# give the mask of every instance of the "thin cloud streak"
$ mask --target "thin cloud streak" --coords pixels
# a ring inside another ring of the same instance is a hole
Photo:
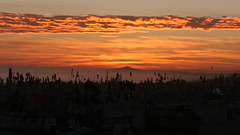
[[[239,51],[240,50],[239,45],[240,41],[239,39],[222,41],[221,39],[209,38],[207,41],[199,42],[198,38],[184,37],[176,37],[176,41],[172,41],[172,36],[166,36],[162,37],[158,36],[154,37],[145,38],[141,40],[128,38],[113,38],[105,39],[109,42],[103,43],[96,41],[89,41],[56,39],[54,40],[27,40],[22,38],[13,40],[11,39],[0,39],[0,47],[2,52],[0,55],[0,66],[8,65],[15,66],[41,66],[39,67],[52,66],[60,67],[63,66],[77,66],[81,65],[86,66],[93,66],[116,67],[129,66],[137,68],[147,68],[179,70],[193,69],[200,70],[208,70],[212,65],[215,70],[234,70],[239,69],[240,64],[239,60],[240,56]],[[182,41],[182,38],[187,39],[187,41]],[[194,43],[193,45],[193,39],[195,39]]]
[[[124,16],[98,16],[94,15],[84,16],[60,16],[46,17],[41,15],[27,14],[18,14],[4,13],[0,13],[0,34],[13,33],[120,33],[139,32],[151,30],[160,30],[171,29],[180,30],[184,29],[191,30],[202,30],[206,31],[213,30],[240,30],[240,17],[224,17],[220,19],[219,18],[205,17],[181,17],[175,16],[153,17]]]

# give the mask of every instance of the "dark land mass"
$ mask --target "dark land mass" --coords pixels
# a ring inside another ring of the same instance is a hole
[[[199,80],[188,82],[180,78],[173,78],[170,80],[166,80],[166,76],[159,73],[154,74],[154,78],[136,83],[122,79],[121,74],[117,73],[115,77],[103,79],[97,76],[98,81],[80,80],[78,72],[69,82],[63,81],[55,74],[50,77],[39,78],[28,73],[24,75],[18,73],[14,74],[11,68],[7,78],[0,78],[0,134],[14,134],[18,135],[27,134],[79,134],[83,135],[98,134],[112,134],[116,135],[131,134],[195,134],[240,134],[240,73],[233,73],[226,76],[221,74],[212,79],[207,79],[204,75],[199,77]],[[129,67],[125,67],[121,70],[136,70]]]
[[[123,71],[129,72],[134,71],[143,71],[138,69],[137,69],[129,67],[130,66],[125,66],[127,67],[117,68],[108,70],[111,71],[116,71],[114,72]]]

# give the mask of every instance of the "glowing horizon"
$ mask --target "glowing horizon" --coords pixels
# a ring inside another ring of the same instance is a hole
[[[203,31],[193,31],[189,30],[185,31],[176,31],[166,30],[161,33],[154,31],[150,31],[149,33],[135,34],[129,33],[116,34],[104,37],[107,34],[82,34],[70,35],[62,34],[62,36],[58,35],[40,34],[20,34],[1,35],[5,37],[0,40],[0,44],[2,52],[0,56],[1,65],[22,66],[49,67],[79,66],[88,67],[119,68],[125,66],[129,66],[140,69],[183,70],[209,70],[212,65],[216,71],[237,71],[240,66],[239,55],[240,47],[240,40],[238,37],[239,33],[236,31],[236,37],[228,36],[231,31],[222,35],[217,35],[213,37],[209,37],[208,35],[220,33],[217,31],[212,31],[207,33]],[[171,35],[174,33],[178,33],[177,35],[169,36],[168,37],[167,32]],[[132,35],[134,37],[127,37]],[[163,36],[160,34],[166,34]]]
[[[215,72],[227,72],[238,71],[240,66],[240,17],[229,17],[225,16],[221,18],[205,17],[194,17],[164,16],[160,17],[146,16],[115,16],[111,15],[101,16],[94,15],[80,16],[48,16],[29,14],[15,14],[2,12],[0,15],[0,46],[1,50],[0,59],[0,66],[52,67],[71,67],[75,66],[89,68],[120,68],[125,66],[129,66],[138,69],[184,71],[209,71],[212,66]]]

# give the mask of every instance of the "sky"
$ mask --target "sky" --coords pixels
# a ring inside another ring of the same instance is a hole
[[[240,2],[239,0],[197,0],[199,1],[193,0],[33,0],[0,0],[0,8],[3,12],[18,13],[29,13],[40,14],[63,15],[81,15],[85,14],[108,15],[125,15],[148,16],[159,16],[168,15],[191,16],[210,16],[214,17],[229,16],[239,16],[240,12],[239,6]]]
[[[0,47],[1,51],[0,56],[0,73],[6,72],[6,67],[16,67],[16,71],[22,67],[29,68],[41,67],[45,70],[64,67],[80,67],[86,69],[105,69],[118,68],[126,66],[145,70],[202,72],[207,73],[212,72],[221,73],[236,72],[240,70],[240,13],[240,0],[203,0],[199,1],[185,0],[120,0],[83,0],[43,0],[39,1],[25,0],[0,0]]]

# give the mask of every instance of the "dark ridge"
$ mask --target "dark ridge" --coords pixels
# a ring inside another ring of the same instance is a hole
[[[139,71],[139,69],[136,69],[129,66],[125,66],[125,67],[113,69],[110,70],[114,71],[118,71],[116,70],[124,71],[122,70],[127,71]]]

